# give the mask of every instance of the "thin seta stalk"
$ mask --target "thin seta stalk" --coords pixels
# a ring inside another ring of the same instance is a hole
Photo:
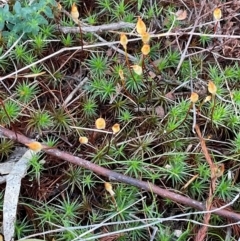
[[[190,100],[191,102],[189,107],[187,113],[184,118],[182,122],[181,120],[181,123],[173,129],[166,133],[164,133],[164,135],[168,135],[174,131],[178,128],[185,122],[188,115],[191,109],[193,108],[193,125],[192,129],[193,133],[195,133],[194,128],[195,130],[196,120],[196,110],[195,103],[198,101],[199,97],[197,93],[193,92],[192,93],[190,97]]]

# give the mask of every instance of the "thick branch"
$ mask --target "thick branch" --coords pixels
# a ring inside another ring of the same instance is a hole
[[[68,153],[61,151],[56,148],[51,149],[47,149],[47,146],[45,146],[44,152],[48,154],[80,166],[90,170],[98,174],[106,177],[112,180],[132,185],[138,187],[147,191],[152,192],[164,198],[172,199],[171,200],[194,208],[200,210],[205,210],[205,206],[203,203],[167,190],[159,187],[151,183],[132,178],[128,176],[112,171],[83,159],[72,155]],[[1,134],[10,139],[17,141],[23,144],[32,142],[32,140],[23,135],[18,134],[18,139],[16,140],[16,136],[14,132],[5,128],[0,126],[0,136]],[[240,221],[240,214],[235,213],[227,210],[221,209],[223,210],[218,210],[214,213],[219,215],[233,220]],[[211,210],[215,209],[213,206]]]

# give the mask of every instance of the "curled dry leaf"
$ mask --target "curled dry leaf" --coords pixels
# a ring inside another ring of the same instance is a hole
[[[177,20],[185,20],[187,17],[187,11],[185,10],[178,10],[175,14]]]
[[[109,193],[111,196],[114,196],[115,194],[113,190],[112,191],[112,187],[111,183],[107,182],[104,183],[105,188]]]
[[[35,152],[37,152],[41,151],[43,147],[42,148],[42,144],[36,141],[26,144],[25,145],[30,149]]]
[[[218,20],[220,20],[222,16],[222,12],[220,8],[215,8],[213,12],[213,14],[214,20],[220,21]]]
[[[100,130],[103,129],[107,128],[106,127],[106,122],[104,118],[98,118],[95,122],[95,127]]]
[[[221,165],[217,165],[214,167],[215,177],[217,177],[217,178],[222,176],[224,172],[225,169],[224,164],[219,164]]]

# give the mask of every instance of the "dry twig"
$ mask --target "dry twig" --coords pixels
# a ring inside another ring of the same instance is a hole
[[[210,156],[204,140],[202,136],[198,125],[195,125],[195,127],[198,137],[199,137],[202,150],[207,162],[208,162],[210,168],[211,174],[211,180],[209,190],[209,195],[206,202],[206,209],[207,211],[211,210],[212,205],[213,197],[216,187],[216,178],[217,180],[216,173],[215,165],[213,162]],[[204,225],[199,229],[197,234],[195,238],[195,241],[203,241],[205,238],[207,234],[208,226],[211,215],[211,213],[205,213],[204,216]]]
[[[133,29],[135,26],[136,25],[132,23],[122,22],[117,22],[119,23],[114,23],[101,25],[97,26],[82,26],[81,29],[83,33],[94,32],[100,32],[112,30],[118,30],[124,28],[129,28]],[[79,27],[66,27],[60,26],[58,29],[62,32],[66,34],[67,33],[79,33]]]

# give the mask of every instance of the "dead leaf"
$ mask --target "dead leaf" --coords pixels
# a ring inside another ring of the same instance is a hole
[[[220,165],[216,165],[214,168],[215,173],[215,177],[217,177],[217,178],[222,176],[224,172],[225,169],[224,164],[218,164]]]
[[[171,100],[175,100],[175,96],[174,93],[170,92],[169,92],[164,96],[167,98]]]
[[[165,114],[165,112],[162,106],[157,106],[155,109],[155,111],[158,117],[163,118],[164,118]]]
[[[187,17],[187,11],[185,10],[179,10],[175,13],[176,19],[182,21],[180,20],[185,20]]]
[[[156,75],[154,72],[150,71],[149,72],[149,76],[152,80],[153,79],[157,76]]]
[[[110,48],[106,51],[106,55],[109,57],[111,57],[113,54],[113,52],[111,48]]]

